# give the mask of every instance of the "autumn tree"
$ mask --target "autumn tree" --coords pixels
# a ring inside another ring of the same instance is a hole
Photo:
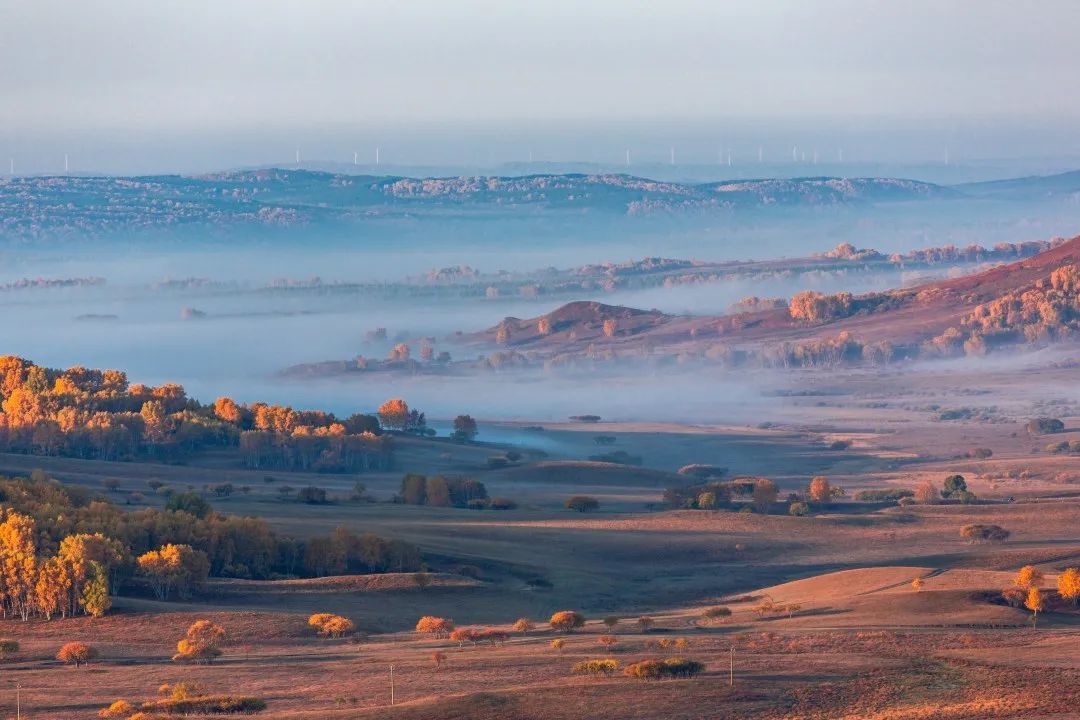
[[[432,616],[423,616],[418,621],[415,628],[416,632],[439,638],[445,638],[454,630],[454,624],[452,620],[444,618]]]
[[[581,627],[585,624],[585,617],[576,611],[566,610],[554,613],[550,618],[549,623],[553,630],[566,633],[570,633],[574,630]]]
[[[57,653],[56,658],[62,662],[73,665],[77,668],[84,664],[88,663],[97,657],[98,653],[96,649],[82,642],[69,642],[62,646]]]
[[[1037,623],[1038,613],[1045,608],[1044,598],[1041,590],[1036,586],[1031,586],[1028,590],[1026,598],[1024,603],[1025,607],[1033,613],[1032,618],[1033,628]]]
[[[641,631],[647,633],[652,628],[656,621],[650,616],[639,616],[636,621]]]
[[[396,398],[385,401],[378,409],[377,414],[384,428],[399,430],[403,430],[408,422],[410,410],[408,404],[403,400],[399,398]]]
[[[911,582],[911,586],[915,592],[920,592],[924,585],[924,581],[919,577],[915,577]]]
[[[310,617],[308,623],[311,627],[315,628],[319,635],[331,638],[339,638],[355,630],[355,624],[350,620],[342,616],[326,613],[317,613]]]
[[[0,602],[5,616],[10,613],[25,621],[33,614],[35,607],[35,587],[38,570],[38,562],[35,539],[36,529],[34,521],[31,517],[9,510],[0,526]]]
[[[1080,569],[1074,567],[1066,569],[1059,574],[1057,580],[1057,586],[1059,594],[1063,599],[1072,601],[1073,605],[1076,606],[1080,597]]]
[[[436,651],[431,654],[431,658],[436,667],[436,669],[440,669],[442,665],[446,660],[446,653],[441,651]]]
[[[235,424],[239,424],[243,417],[241,409],[234,400],[228,397],[218,397],[214,403],[214,413],[217,418],[224,422]]]
[[[181,662],[210,663],[215,658],[222,654],[220,647],[225,638],[225,632],[223,628],[208,620],[198,620],[189,627],[184,638],[177,643],[177,653],[172,657],[173,661]]]
[[[138,572],[146,578],[158,599],[167,601],[174,591],[182,598],[190,597],[191,593],[205,582],[209,572],[209,562],[205,553],[194,549],[189,545],[168,544],[155,551],[150,551],[140,556],[137,560]]]
[[[1027,589],[1040,586],[1044,580],[1044,576],[1042,572],[1036,568],[1030,565],[1026,565],[1019,570],[1012,583],[1016,586],[1023,589]]]
[[[831,500],[833,496],[833,488],[827,478],[822,476],[818,476],[811,479],[811,481],[807,492],[811,502],[822,505],[827,505]]]
[[[914,498],[919,504],[936,504],[939,500],[940,495],[936,485],[928,479],[916,487]]]

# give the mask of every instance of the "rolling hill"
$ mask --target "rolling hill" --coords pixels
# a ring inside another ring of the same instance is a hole
[[[865,360],[868,346],[887,354],[885,360],[923,355],[981,354],[996,346],[1061,339],[1072,335],[1080,315],[1080,235],[1030,257],[970,275],[887,292],[862,295],[804,293],[793,299],[792,310],[783,307],[723,316],[679,316],[593,302],[571,302],[548,314],[527,319],[507,318],[498,325],[464,339],[478,345],[494,345],[541,360],[578,357],[614,359],[650,355],[686,355],[728,360],[735,354],[754,356],[769,364],[808,364],[797,359],[820,352],[833,361]]]

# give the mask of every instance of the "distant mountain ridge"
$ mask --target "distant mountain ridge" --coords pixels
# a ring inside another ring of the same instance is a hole
[[[881,177],[807,177],[788,179],[760,179],[699,183],[664,182],[618,173],[586,174],[582,173],[505,176],[411,177],[358,175],[280,168],[215,172],[192,176],[170,175],[127,177],[60,176],[0,178],[0,238],[20,240],[62,236],[98,236],[113,233],[211,228],[285,228],[335,222],[345,224],[371,219],[476,212],[589,212],[628,216],[688,213],[766,211],[776,208],[819,208],[988,197],[1034,199],[1080,194],[1080,173],[951,187],[913,180]]]

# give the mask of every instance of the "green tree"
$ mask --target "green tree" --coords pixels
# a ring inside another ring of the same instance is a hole
[[[85,612],[95,618],[103,616],[111,607],[111,601],[108,590],[108,571],[101,563],[94,561],[89,561],[90,571],[87,579],[83,586],[79,602]]]
[[[211,505],[195,492],[187,492],[172,495],[166,503],[165,510],[170,511],[179,511],[186,512],[200,519],[205,518],[212,510]]]
[[[947,498],[951,498],[961,493],[967,492],[967,486],[965,478],[961,475],[955,474],[945,478],[943,488],[941,492],[942,497]]]

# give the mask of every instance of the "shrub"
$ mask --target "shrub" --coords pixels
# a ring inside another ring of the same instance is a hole
[[[604,646],[609,648],[617,644],[618,640],[616,636],[612,635],[602,635],[598,637],[598,642]]]
[[[517,508],[518,506],[516,502],[508,498],[496,496],[491,499],[488,504],[491,509],[498,510],[512,510]]]
[[[616,616],[608,616],[603,618],[602,622],[607,628],[612,628],[619,624],[620,618]]]
[[[998,525],[990,524],[970,524],[962,527],[960,531],[960,536],[971,542],[1002,542],[1008,539],[1011,533]]]
[[[549,620],[549,624],[554,630],[566,633],[570,633],[575,629],[582,627],[585,623],[585,617],[576,611],[565,610],[554,613]]]
[[[324,613],[319,613],[311,616],[308,621],[309,625],[315,628],[320,635],[333,638],[339,638],[355,630],[355,626],[352,621],[342,616]]]
[[[808,504],[801,501],[791,502],[789,509],[789,515],[799,517],[807,516],[810,512]]]
[[[867,490],[855,492],[854,499],[861,502],[875,502],[898,501],[904,498],[909,498],[914,496],[914,492],[906,489],[884,489],[880,490]]]
[[[805,291],[794,294],[789,304],[789,314],[793,320],[807,324],[825,322],[845,317],[851,314],[853,310],[853,296],[849,293],[843,292],[832,295],[827,295],[814,291]]]
[[[20,650],[20,645],[18,641],[11,639],[3,638],[5,639],[0,639],[0,660],[6,659],[11,655],[16,653]]]
[[[577,511],[582,513],[595,511],[599,509],[599,501],[592,497],[586,496],[573,496],[566,501],[565,506],[568,509]]]
[[[617,660],[609,658],[597,659],[586,660],[576,663],[573,667],[573,672],[579,674],[586,674],[596,676],[609,676],[615,673],[619,669],[619,664]]]
[[[615,464],[639,466],[643,464],[643,457],[636,455],[632,455],[623,450],[620,450],[612,452],[589,456],[589,460],[597,462],[603,462]]]
[[[706,609],[703,613],[703,617],[710,620],[717,619],[726,619],[731,617],[732,611],[727,606],[715,606]]]
[[[677,471],[678,474],[692,477],[704,480],[722,477],[727,473],[727,468],[712,465],[702,464],[690,464],[680,467]]]
[[[142,704],[141,710],[152,717],[179,715],[243,714],[253,714],[266,709],[266,703],[261,698],[240,696],[203,696],[180,699],[168,699],[155,701]]]
[[[299,490],[296,495],[296,501],[301,503],[310,504],[323,504],[327,503],[327,493],[325,489],[314,486],[307,486]]]
[[[527,633],[534,629],[534,623],[528,618],[523,617],[518,619],[512,626],[512,631],[523,633]]]
[[[681,678],[691,678],[702,672],[705,668],[704,664],[700,662],[676,657],[677,658],[669,658],[663,661],[662,670],[662,674],[672,677]]]
[[[647,659],[631,664],[624,669],[624,675],[635,678],[646,680],[659,679],[662,675],[662,662],[652,659]]]
[[[1001,594],[1004,601],[1011,607],[1019,608],[1023,603],[1026,597],[1025,591],[1017,587],[1011,587],[1003,590]]]
[[[555,638],[550,643],[550,647],[555,650],[560,651],[565,647],[565,641],[560,638]]]
[[[648,632],[655,623],[655,621],[652,617],[648,616],[640,616],[636,621],[640,628],[642,632]]]
[[[78,667],[98,657],[98,650],[81,642],[69,642],[62,646],[57,653],[56,659],[68,664],[72,664]]]
[[[200,620],[193,623],[188,629],[185,637],[177,643],[177,653],[172,657],[173,661],[180,662],[210,663],[215,658],[222,654],[220,647],[225,638],[225,632],[223,628],[207,620]]]
[[[135,707],[130,703],[124,700],[120,699],[115,701],[107,707],[98,712],[98,716],[102,718],[126,718],[135,712]]]
[[[1032,419],[1027,423],[1026,427],[1029,433],[1034,435],[1038,435],[1058,433],[1064,431],[1064,423],[1060,420],[1055,418],[1041,417]]]

